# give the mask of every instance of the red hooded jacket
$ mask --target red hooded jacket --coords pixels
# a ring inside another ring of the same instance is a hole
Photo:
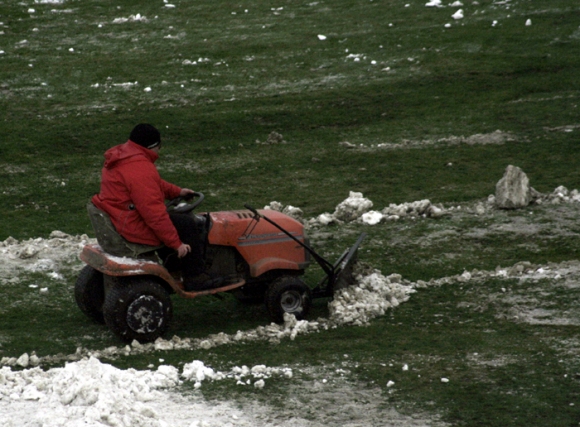
[[[181,245],[181,241],[165,207],[165,200],[180,196],[181,188],[177,186],[162,180],[154,164],[158,158],[158,154],[129,140],[125,143],[111,148],[105,152],[105,161],[102,172],[100,193],[92,197],[92,201],[95,206],[108,214],[117,231],[128,241],[148,245],[157,246],[164,244],[171,248],[176,249]]]

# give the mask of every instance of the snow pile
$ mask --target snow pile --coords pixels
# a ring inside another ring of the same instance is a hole
[[[351,222],[356,220],[373,207],[373,202],[368,199],[364,198],[362,193],[358,192],[353,192],[351,191],[348,198],[343,201],[336,206],[333,216],[339,221],[346,222]]]
[[[199,57],[197,60],[192,60],[186,59],[182,61],[182,65],[195,65],[203,63],[211,62],[212,61],[208,58]]]
[[[199,388],[202,382],[207,380],[214,381],[218,381],[226,379],[234,379],[237,385],[251,385],[253,380],[254,387],[262,389],[265,385],[265,379],[269,379],[274,376],[288,378],[292,378],[293,373],[291,368],[273,368],[262,365],[257,365],[250,368],[244,365],[241,367],[234,367],[230,373],[224,373],[219,371],[215,371],[211,368],[206,366],[202,361],[196,360],[191,363],[184,365],[183,372],[181,377],[187,380],[195,382],[194,387]]]
[[[424,199],[424,200],[396,205],[397,204],[391,204],[382,210],[381,212],[386,219],[391,220],[397,220],[406,216],[413,217],[421,217],[438,218],[446,214],[445,210],[442,205],[437,206],[431,203],[429,199]]]
[[[373,202],[368,199],[363,197],[362,193],[354,192],[350,192],[349,197],[339,204],[336,208],[334,213],[324,213],[315,218],[309,220],[307,224],[311,226],[322,226],[337,223],[360,222],[369,225],[375,225],[383,221],[391,221],[406,217],[419,217],[438,218],[448,213],[441,205],[437,206],[431,203],[428,199],[408,203],[398,204],[392,204],[380,211],[370,210],[373,206]]]
[[[48,239],[36,238],[20,241],[10,237],[0,243],[0,253],[2,257],[2,267],[0,271],[0,280],[16,284],[19,280],[17,276],[18,271],[43,272],[50,276],[59,277],[57,269],[65,265],[74,263],[78,264],[78,256],[83,247],[87,244],[95,244],[97,239],[91,239],[86,235],[74,236],[58,231],[53,231]]]
[[[130,427],[200,426],[211,427],[234,425],[249,426],[266,425],[226,403],[207,404],[194,396],[185,399],[176,389],[184,381],[193,381],[197,384],[208,379],[231,379],[247,385],[254,381],[254,387],[260,389],[264,387],[266,379],[276,376],[283,378],[292,378],[292,370],[288,368],[270,368],[263,365],[235,367],[227,374],[216,373],[198,360],[184,365],[182,374],[174,366],[162,365],[155,370],[119,369],[91,358],[65,364],[64,368],[55,368],[45,371],[39,368],[15,371],[8,367],[0,368],[0,427],[30,425],[47,427],[66,426],[83,426],[96,427],[107,426]]]
[[[143,16],[139,13],[135,15],[131,15],[127,18],[123,17],[119,18],[115,18],[112,22],[113,24],[117,24],[129,22],[148,22],[148,19],[144,16]]]
[[[452,18],[456,20],[463,19],[464,17],[464,13],[462,9],[458,9],[452,16]]]
[[[269,204],[264,207],[265,210],[274,210],[285,214],[299,221],[303,221],[303,211],[299,208],[290,205],[284,206],[279,202],[273,201]]]
[[[102,88],[106,91],[112,88],[115,88],[130,89],[139,85],[138,81],[130,82],[112,83],[112,77],[107,77],[106,82],[102,84],[98,83],[91,85],[92,88]]]
[[[15,372],[5,366],[0,371],[0,402],[7,403],[26,401],[36,402],[38,409],[30,421],[45,426],[68,425],[73,420],[83,425],[100,425],[133,426],[158,425],[156,412],[147,403],[164,397],[157,390],[163,388],[173,387],[178,384],[179,376],[177,369],[171,366],[161,366],[155,371],[120,370],[110,365],[102,364],[96,357],[74,363],[67,364],[62,368],[56,368],[46,371],[36,368]],[[9,413],[4,415],[6,426],[10,421],[15,425],[22,425],[21,414],[12,420]]]
[[[427,7],[443,7],[441,0],[431,0],[424,5]]]
[[[360,218],[373,207],[373,202],[366,198],[364,198],[362,193],[350,191],[348,198],[343,201],[336,206],[334,213],[330,214],[328,213],[324,213],[309,221],[309,225],[327,225],[333,223],[351,222]]]
[[[382,221],[384,219],[384,215],[380,212],[374,211],[370,211],[365,213],[361,216],[361,221],[366,224],[369,225],[375,225]]]
[[[538,198],[535,201],[536,204],[548,203],[552,204],[569,203],[580,202],[580,193],[577,189],[569,190],[564,186],[558,186],[552,193],[548,194],[540,194]]]
[[[359,276],[358,284],[336,292],[333,301],[329,302],[330,321],[335,325],[345,325],[350,324],[359,326],[366,325],[374,318],[384,315],[387,309],[397,307],[400,303],[408,300],[411,293],[415,292],[410,284],[402,284],[401,275],[393,274],[387,277],[383,276],[378,270],[370,274],[365,276]]]

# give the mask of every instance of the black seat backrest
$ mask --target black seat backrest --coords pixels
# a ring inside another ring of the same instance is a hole
[[[87,207],[89,218],[96,235],[97,241],[103,250],[109,254],[122,257],[141,258],[150,258],[149,254],[164,246],[150,246],[127,241],[118,233],[109,217],[106,213],[99,209],[89,200]]]

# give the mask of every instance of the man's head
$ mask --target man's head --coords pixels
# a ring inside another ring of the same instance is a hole
[[[135,143],[149,149],[153,149],[160,146],[161,142],[160,136],[160,132],[153,126],[149,124],[137,124],[131,132],[129,139]]]

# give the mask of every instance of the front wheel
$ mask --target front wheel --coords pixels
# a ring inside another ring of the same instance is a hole
[[[153,342],[167,331],[173,314],[171,298],[163,286],[150,278],[132,278],[123,280],[113,286],[108,290],[103,307],[103,313],[106,325],[118,336],[124,341],[129,342],[136,340],[142,343]]]
[[[292,314],[299,320],[304,319],[310,310],[311,302],[311,292],[308,286],[299,278],[292,276],[284,276],[275,280],[269,287],[266,293],[266,304],[268,311],[275,322],[280,323],[284,321],[284,313]]]

